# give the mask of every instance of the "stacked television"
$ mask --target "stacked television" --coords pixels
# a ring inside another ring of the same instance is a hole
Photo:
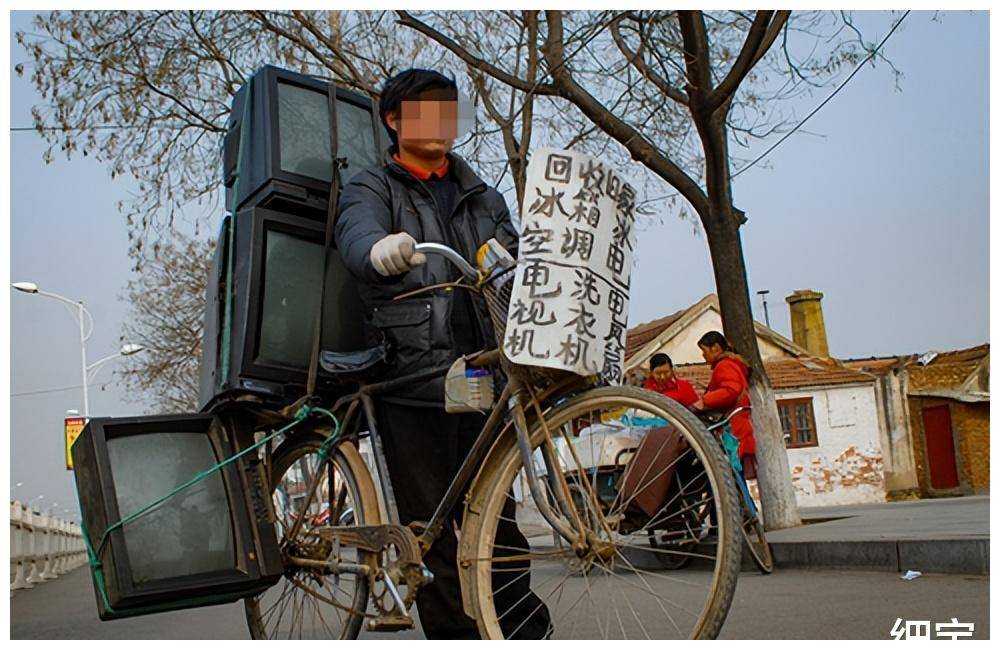
[[[250,393],[264,400],[285,403],[303,392],[312,349],[315,314],[323,304],[322,350],[352,352],[366,348],[356,319],[361,307],[354,283],[334,250],[329,259],[323,299],[319,293],[324,265],[324,239],[331,179],[335,166],[330,134],[332,126],[328,83],[267,65],[236,94],[225,140],[223,182],[231,211],[220,230],[207,299],[200,398],[203,409],[236,395]],[[369,99],[341,88],[336,89],[335,125],[340,178],[346,181],[356,172],[379,163],[387,139]],[[337,390],[339,381],[321,370],[316,386],[319,391]]]
[[[241,432],[232,405],[251,402],[271,407],[286,404],[304,394],[317,312],[323,309],[321,347],[325,351],[355,352],[365,347],[356,319],[361,310],[357,290],[335,251],[326,263],[327,275],[321,296],[330,187],[336,163],[342,179],[380,162],[386,139],[369,99],[336,87],[332,113],[329,83],[266,65],[236,94],[223,145],[223,180],[227,205],[209,278],[204,330],[200,403],[201,413],[127,418],[91,418],[72,450],[84,529],[93,552],[92,567],[100,617],[106,619],[233,601],[262,591],[279,579],[282,569],[265,472],[255,453],[217,468],[253,440],[253,429]],[[344,390],[342,380],[321,370],[317,382],[318,392]],[[337,132],[336,157],[329,134]]]

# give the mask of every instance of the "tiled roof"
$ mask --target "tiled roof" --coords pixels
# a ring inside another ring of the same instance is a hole
[[[777,359],[765,361],[765,367],[773,388],[777,390],[788,390],[809,387],[831,386],[874,382],[874,376],[848,367],[834,359],[813,357],[795,359]],[[678,365],[676,369],[677,375],[691,382],[700,393],[707,387],[712,369],[706,364],[693,364],[691,365]],[[635,375],[634,380],[644,379],[645,369]]]
[[[923,365],[918,362],[911,363],[907,368],[908,380],[908,386],[911,391],[925,391],[945,389],[959,389],[977,368],[979,364],[989,353],[989,343],[968,349],[939,353],[927,363]]]
[[[977,363],[989,353],[990,344],[986,343],[981,345],[965,349],[938,353],[928,365],[951,363],[973,362]]]
[[[644,346],[655,338],[682,317],[690,308],[686,308],[664,317],[637,326],[628,330],[626,337],[626,347],[625,358],[629,359]]]
[[[867,359],[851,359],[843,362],[847,367],[879,376],[886,375],[892,368],[906,366],[909,388],[915,391],[922,391],[946,389],[959,389],[989,353],[989,343],[970,348],[952,351],[905,355],[897,357],[875,357]]]
[[[843,363],[846,367],[879,376],[883,376],[903,362],[899,357],[887,357],[885,358],[875,358],[855,360],[844,360]]]

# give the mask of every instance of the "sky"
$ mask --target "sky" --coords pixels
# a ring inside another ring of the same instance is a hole
[[[790,336],[786,295],[806,287],[821,292],[831,355],[846,358],[955,349],[987,342],[989,297],[988,16],[985,12],[944,12],[934,21],[930,12],[913,12],[883,50],[904,75],[898,91],[887,67],[865,68],[807,124],[806,133],[793,135],[767,158],[767,163],[751,169],[733,181],[737,206],[749,216],[742,235],[756,319],[764,321],[757,290],[769,290],[769,319],[775,330]],[[115,204],[134,188],[128,178],[111,179],[105,167],[89,158],[57,156],[51,165],[41,161],[45,146],[35,133],[10,133],[10,280],[34,282],[44,289],[84,302],[97,321],[86,351],[91,362],[117,351],[127,305],[119,299],[130,276],[125,223]],[[78,511],[71,472],[65,471],[62,426],[67,409],[82,409],[79,336],[74,317],[57,301],[10,290],[11,398],[11,496],[45,509]],[[668,220],[640,231],[632,289],[630,325],[645,322],[687,307],[715,289],[705,239],[687,221]],[[101,369],[89,394],[92,415],[122,416],[144,413],[143,405],[128,401],[114,379],[115,362]],[[10,126],[31,126],[30,107],[40,100],[30,83],[11,74]],[[858,16],[867,39],[878,41],[886,34],[894,18],[880,11]],[[28,27],[30,13],[11,13],[11,66],[28,59],[13,40],[13,32]],[[829,88],[790,106],[802,118],[833,89]],[[772,143],[770,139],[739,155],[749,158]]]

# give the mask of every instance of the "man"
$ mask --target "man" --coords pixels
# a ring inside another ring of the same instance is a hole
[[[382,92],[378,113],[392,140],[392,161],[384,167],[357,174],[343,187],[335,233],[337,245],[346,266],[359,279],[365,334],[373,342],[383,336],[393,349],[389,378],[447,365],[461,355],[496,346],[493,331],[481,299],[464,290],[439,290],[393,301],[394,297],[411,290],[454,280],[459,272],[445,258],[414,253],[416,242],[444,243],[472,261],[479,246],[494,237],[514,254],[518,241],[503,196],[486,185],[461,158],[449,152],[457,135],[458,113],[457,90],[455,82],[434,71],[411,69],[389,79]],[[486,419],[478,414],[448,415],[444,410],[444,382],[442,378],[410,386],[378,400],[377,421],[402,524],[428,522]],[[457,570],[457,539],[450,521],[424,560],[435,579],[418,593],[417,606],[426,638],[479,638],[475,622],[464,614]],[[498,613],[513,607],[507,618],[514,626],[527,619],[515,637],[540,639],[548,632],[548,611],[530,590],[526,562],[523,574],[509,572],[494,578],[494,593],[504,580],[512,583],[495,597]],[[528,549],[528,544],[513,521],[514,501],[510,500],[497,534],[496,547]],[[459,521],[462,504],[452,516]]]
[[[650,362],[650,373],[644,385],[645,389],[660,393],[676,401],[689,408],[698,401],[698,397],[690,383],[676,376],[673,368],[672,361],[669,356],[663,353],[657,353],[652,356]]]

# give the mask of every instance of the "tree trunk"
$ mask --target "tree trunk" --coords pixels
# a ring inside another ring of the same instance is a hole
[[[739,232],[739,221],[731,206],[722,214],[713,214],[703,220],[709,245],[725,334],[738,353],[744,356],[753,370],[750,383],[750,392],[758,465],[758,485],[766,528],[772,530],[796,526],[801,524],[791,480],[790,471],[774,394],[762,363],[754,329],[748,285]]]

